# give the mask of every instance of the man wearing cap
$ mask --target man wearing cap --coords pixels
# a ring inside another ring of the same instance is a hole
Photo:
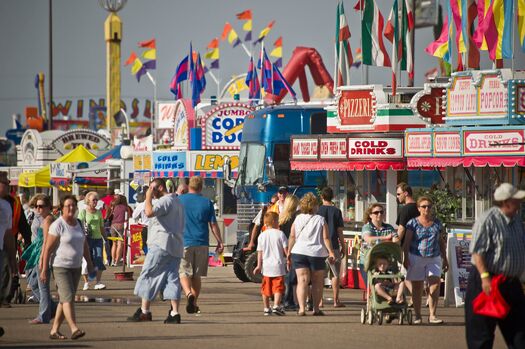
[[[525,296],[522,289],[520,278],[525,273],[525,233],[522,222],[518,214],[522,201],[525,197],[525,191],[519,190],[508,183],[503,183],[494,192],[495,206],[484,212],[474,225],[470,247],[472,258],[473,267],[470,272],[465,300],[466,338],[469,349],[478,348],[492,348],[494,340],[495,326],[499,326],[508,348],[525,348]],[[506,278],[499,288],[503,297],[510,307],[510,312],[504,320],[480,315],[473,313],[473,300],[482,292],[490,294],[492,277],[502,273]]]

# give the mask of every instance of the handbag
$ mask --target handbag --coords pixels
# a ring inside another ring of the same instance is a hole
[[[494,275],[491,281],[491,291],[489,295],[482,291],[473,301],[473,310],[475,314],[501,319],[506,318],[510,310],[510,307],[501,294],[499,287],[505,280],[505,276],[501,275]]]

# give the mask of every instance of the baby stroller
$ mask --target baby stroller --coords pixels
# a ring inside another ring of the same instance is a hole
[[[402,251],[400,246],[391,242],[385,242],[375,245],[370,249],[365,257],[364,271],[367,272],[366,299],[367,300],[366,307],[361,309],[361,323],[365,324],[366,321],[370,326],[376,321],[381,326],[387,314],[390,319],[397,317],[399,325],[402,325],[406,321],[410,326],[412,323],[412,310],[408,310],[406,302],[402,304],[395,303],[390,305],[387,300],[377,295],[374,286],[375,281],[388,279],[393,281],[402,279],[403,275],[400,273],[398,265],[402,262]],[[388,274],[377,275],[375,268],[376,260],[379,256],[387,258],[394,273]]]

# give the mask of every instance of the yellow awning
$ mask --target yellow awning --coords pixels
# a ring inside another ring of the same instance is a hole
[[[51,187],[50,182],[50,166],[46,166],[34,172],[24,172],[19,176],[18,183],[18,187],[41,187],[46,188]]]
[[[55,162],[60,163],[86,162],[89,162],[97,158],[94,154],[93,154],[83,146],[79,145],[74,149],[70,152],[55,160]]]

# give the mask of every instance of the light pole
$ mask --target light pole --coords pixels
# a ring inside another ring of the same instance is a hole
[[[115,115],[120,112],[121,94],[121,77],[120,70],[121,54],[122,26],[122,22],[117,14],[126,4],[127,0],[99,0],[100,6],[110,13],[105,21],[104,28],[106,47],[106,101],[107,105],[106,124],[107,130],[110,134],[113,141],[115,137],[113,133],[115,127]]]

